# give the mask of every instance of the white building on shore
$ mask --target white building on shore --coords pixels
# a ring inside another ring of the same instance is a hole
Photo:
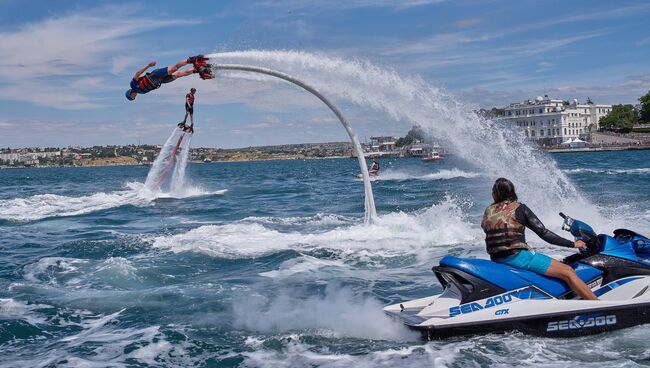
[[[38,158],[49,158],[53,157],[60,156],[61,151],[50,151],[48,152],[20,152],[0,154],[0,160],[8,162],[9,164],[20,163],[24,163],[33,164],[38,163]]]
[[[563,100],[551,99],[547,96],[539,96],[533,101],[529,100],[519,103],[513,103],[504,108],[504,114],[503,119],[506,123],[513,124],[528,137],[543,145],[557,145],[575,138],[585,139],[589,132],[598,130],[600,118],[608,114],[612,110],[612,105],[595,104],[589,100],[584,105],[574,99],[572,103],[567,104]]]
[[[370,137],[370,142],[369,144],[371,151],[379,152],[384,151],[391,151],[395,150],[396,146],[395,147],[396,142],[400,137],[388,136],[377,136],[375,137]]]

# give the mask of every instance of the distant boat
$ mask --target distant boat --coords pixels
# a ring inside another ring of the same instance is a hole
[[[207,158],[206,157],[203,161],[203,163],[210,163],[211,161],[211,159]]]
[[[423,162],[427,162],[438,161],[444,159],[444,158],[440,153],[436,151],[433,151],[428,154],[424,156],[423,155],[421,159]]]

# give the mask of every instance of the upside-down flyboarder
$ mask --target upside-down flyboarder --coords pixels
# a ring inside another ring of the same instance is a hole
[[[156,65],[156,61],[152,61],[137,71],[134,76],[130,84],[130,89],[126,91],[125,95],[128,100],[132,101],[136,98],[137,94],[145,94],[159,88],[162,84],[169,83],[179,78],[187,76],[195,73],[199,74],[200,78],[205,80],[214,78],[211,68],[211,65],[207,63],[208,58],[201,55],[195,55],[181,61],[172,66],[156,69],[144,75],[142,75],[148,68]],[[190,64],[193,65],[193,69],[179,70],[183,67]]]

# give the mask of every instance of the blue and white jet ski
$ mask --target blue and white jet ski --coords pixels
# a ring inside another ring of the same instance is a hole
[[[590,226],[578,220],[560,214],[564,219],[563,229],[571,232],[576,239],[584,240],[588,246],[586,250],[565,258],[563,262],[572,266],[578,275],[593,291],[600,301],[582,300],[561,280],[482,259],[459,258],[451,256],[443,257],[433,271],[444,289],[441,294],[386,306],[384,310],[388,315],[398,318],[410,328],[421,331],[428,339],[516,330],[529,334],[553,337],[568,337],[592,334],[643,324],[650,322],[650,239],[626,228],[615,230],[613,236],[603,234],[597,235]]]

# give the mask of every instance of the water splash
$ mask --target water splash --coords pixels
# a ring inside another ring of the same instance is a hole
[[[32,221],[52,217],[76,216],[127,205],[140,206],[152,205],[157,198],[182,198],[211,195],[217,195],[225,193],[224,189],[209,192],[189,184],[186,175],[186,170],[189,158],[192,135],[184,132],[178,128],[174,128],[161,150],[149,172],[145,183],[131,182],[125,184],[126,190],[107,192],[101,192],[79,197],[72,197],[53,194],[40,194],[25,198],[17,198],[0,200],[0,220],[17,221]]]
[[[145,188],[152,192],[167,192],[173,196],[181,196],[186,189],[186,180],[185,176],[187,164],[189,159],[190,147],[192,137],[192,133],[187,133],[180,129],[174,128],[172,132],[164,144],[154,162],[147,176],[145,184]]]
[[[443,169],[439,171],[425,174],[399,170],[393,170],[389,169],[382,173],[380,179],[383,180],[432,180],[430,181],[439,180],[447,180],[459,178],[474,178],[479,176],[480,174],[473,172],[468,172],[455,168],[451,169]]]
[[[309,252],[326,249],[349,262],[373,263],[375,258],[387,259],[391,257],[411,254],[427,262],[432,258],[431,252],[447,252],[450,245],[478,243],[483,237],[482,231],[469,222],[457,200],[448,197],[422,212],[412,214],[400,212],[379,216],[375,222],[369,225],[361,223],[343,223],[330,227],[331,219],[328,217],[308,220],[318,222],[326,231],[317,231],[309,230],[305,232],[286,229],[282,231],[278,230],[276,222],[265,217],[259,218],[250,217],[234,223],[205,225],[174,235],[163,235],[145,238],[154,248],[171,251],[175,253],[194,252],[206,254],[217,258],[234,259],[254,258],[290,250],[301,252]],[[294,218],[291,222],[299,224],[305,223],[305,219]]]
[[[269,333],[286,332],[294,330],[322,329],[328,331],[331,335],[373,339],[410,340],[418,341],[419,335],[398,324],[383,313],[380,302],[374,298],[354,295],[352,291],[333,282],[326,287],[323,295],[307,297],[301,296],[296,289],[289,292],[281,292],[271,298],[258,295],[250,295],[242,296],[235,303],[238,307],[233,310],[235,326],[251,330]]]
[[[190,152],[190,145],[192,138],[193,134],[186,134],[179,147],[178,160],[175,166],[170,185],[171,193],[183,193],[187,189],[186,170]]]
[[[107,192],[100,192],[89,195],[76,197],[53,194],[40,194],[25,198],[17,198],[5,200],[0,200],[0,220],[16,222],[31,221],[54,217],[78,216],[123,206],[131,206],[142,207],[154,205],[155,200],[161,198],[181,198],[198,197],[224,194],[228,189],[208,191],[201,188],[185,184],[177,185],[180,189],[176,192],[170,192],[152,191],[139,182],[130,182],[125,184],[126,190]]]
[[[126,184],[127,190],[123,190],[106,193],[100,192],[85,196],[73,197],[54,194],[40,194],[29,197],[0,200],[0,220],[17,221],[32,221],[52,217],[77,216],[108,209],[127,205],[140,206],[148,206],[155,198],[150,196],[148,191],[143,191],[142,183],[132,182]]]
[[[473,108],[459,101],[449,94],[417,77],[403,77],[396,71],[379,67],[369,62],[356,60],[351,61],[322,54],[292,51],[252,51],[216,53],[208,56],[216,62],[252,64],[283,71],[309,82],[328,95],[385,113],[395,121],[418,124],[438,139],[451,153],[472,164],[489,179],[486,183],[485,196],[489,197],[490,187],[494,179],[501,176],[510,178],[516,185],[521,198],[533,208],[545,220],[555,219],[558,210],[563,210],[580,217],[602,221],[597,209],[583,197],[550,156],[532,147],[522,135],[495,122],[480,117],[473,112]],[[240,73],[219,72],[221,77],[252,79]]]

